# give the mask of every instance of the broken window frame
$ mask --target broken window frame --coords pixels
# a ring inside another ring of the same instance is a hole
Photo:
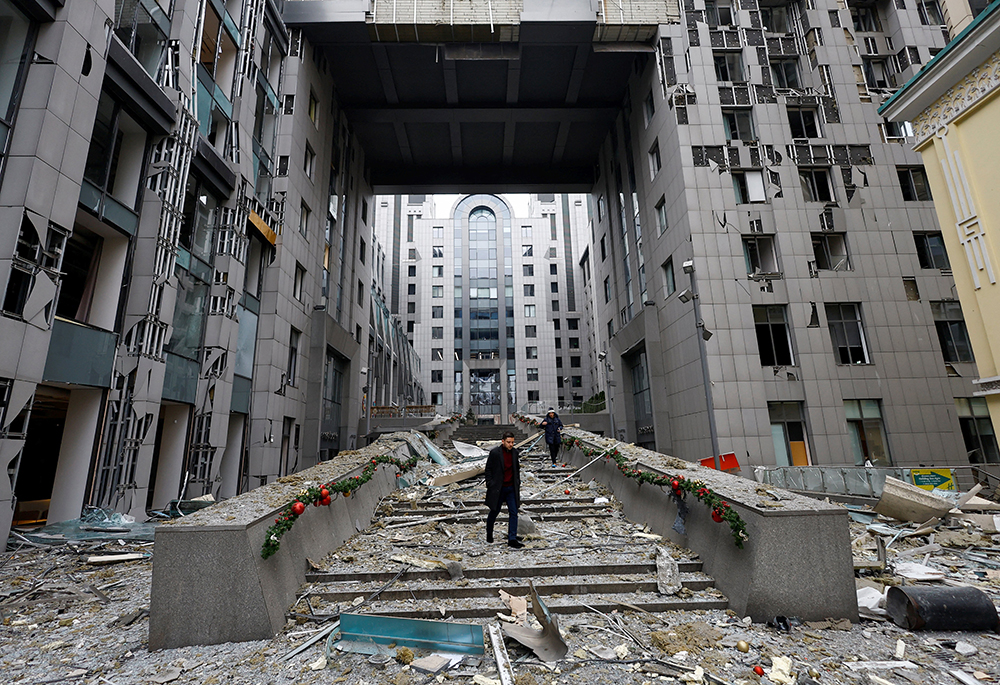
[[[954,398],[969,463],[1000,463],[1000,452],[985,397]],[[973,456],[978,452],[979,458]]]
[[[777,89],[801,90],[801,82],[798,65],[798,58],[772,59],[769,64],[771,72],[773,86]]]
[[[798,174],[805,202],[835,202],[835,196],[829,167],[798,167]]]
[[[753,305],[753,312],[759,359],[762,367],[785,366],[794,366],[795,362],[790,328],[787,313],[787,305]]]
[[[880,399],[854,399],[844,401],[847,423],[856,465],[863,466],[868,459],[874,466],[883,467],[893,466],[882,416]]]
[[[820,116],[817,108],[807,107],[796,107],[788,106],[786,110],[790,130],[793,139],[802,139],[819,138],[823,137],[820,122]]]
[[[961,305],[958,300],[941,300],[930,302],[931,312],[945,363],[973,363],[975,360],[970,339],[962,311]]]
[[[775,450],[775,462],[777,466],[806,466],[811,465],[811,456],[809,448],[808,432],[804,416],[803,403],[798,401],[791,402],[767,402],[773,443]],[[793,454],[793,443],[803,443],[806,457],[806,464],[795,464]]]
[[[861,312],[860,303],[827,303],[825,307],[834,353],[838,365],[863,365],[872,364],[867,344]]]
[[[733,170],[732,175],[734,192],[737,204],[767,203],[763,172],[758,169],[748,169],[746,170]]]
[[[951,269],[949,258],[943,239],[943,235],[940,231],[918,232],[913,233],[920,269],[936,269],[947,270]]]
[[[729,141],[739,140],[745,142],[754,142],[757,138],[751,108],[723,108],[722,113],[726,140]]]
[[[34,222],[27,212],[23,212],[15,250],[11,258],[8,278],[0,311],[3,316],[24,321],[24,308],[40,276],[49,278],[55,287],[52,300],[46,306],[43,313],[46,326],[50,326],[54,317],[62,278],[62,264],[69,232],[53,223],[47,221],[46,244],[43,248]],[[37,221],[44,222],[44,218],[38,216]]]
[[[775,243],[775,236],[767,234],[758,234],[756,235],[744,235],[742,239],[743,251],[748,276],[764,273],[771,274],[780,272]]]
[[[853,270],[850,259],[846,232],[822,232],[811,234],[816,270],[847,271]]]
[[[713,56],[717,81],[731,83],[741,83],[747,81],[745,67],[741,51],[714,51]]]
[[[926,171],[923,166],[896,166],[897,174],[900,185],[902,194],[904,201],[932,201],[931,187],[927,177]]]

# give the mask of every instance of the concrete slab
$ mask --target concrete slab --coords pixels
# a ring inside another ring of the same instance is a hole
[[[342,544],[355,530],[357,525],[367,526],[380,499],[396,488],[395,467],[383,464],[369,482],[346,498],[338,496],[329,507],[309,508],[282,539],[279,551],[266,560],[260,554],[266,533],[277,513],[309,484],[323,483],[359,474],[376,454],[391,454],[404,461],[411,456],[407,442],[386,437],[375,444],[240,495],[181,519],[161,524],[156,530],[151,594],[149,648],[155,650],[185,646],[270,638],[285,624],[285,613],[305,579],[307,568],[306,556],[318,559]]]

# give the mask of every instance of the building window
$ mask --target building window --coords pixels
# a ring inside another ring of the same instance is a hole
[[[923,25],[944,25],[945,23],[942,12],[937,0],[917,0],[917,4],[918,14]]]
[[[532,236],[532,225],[522,225],[521,234],[522,232],[522,239],[526,239],[530,240]]]
[[[550,282],[550,292],[554,294],[558,293],[559,291],[558,283],[557,281],[554,281]]]
[[[303,201],[300,205],[299,230],[301,235],[308,237],[311,211]]]
[[[825,305],[826,313],[837,363],[842,365],[853,364],[866,364],[870,363],[860,312],[860,305],[853,303],[836,303]]]
[[[581,356],[570,356],[570,368],[581,368]]]
[[[443,392],[431,392],[431,404],[437,406],[443,405]]]
[[[923,233],[913,233],[920,267],[924,269],[950,269],[950,264],[941,232],[927,232]]]
[[[787,107],[787,114],[789,125],[791,130],[792,138],[800,139],[815,138],[821,137],[818,119],[818,113],[816,109],[809,108]]]
[[[366,243],[364,239],[360,239],[359,248],[359,260],[361,264],[364,264],[366,260]]]
[[[647,126],[654,116],[655,108],[653,93],[651,89],[644,100],[643,105],[644,122]]]
[[[407,273],[408,277],[412,278],[416,277],[416,265],[408,265]]]
[[[536,306],[532,304],[530,305],[524,305],[524,318],[534,318],[536,314]]]
[[[570,349],[580,349],[580,337],[570,337],[568,341]]]
[[[579,330],[579,318],[567,318],[568,330]]]
[[[847,247],[845,233],[811,233],[816,269],[821,270],[846,271],[851,269]]]
[[[552,300],[551,303],[551,311],[556,312],[560,311],[560,305],[559,300]]]
[[[294,328],[290,328],[290,334],[288,356],[286,368],[286,384],[290,386],[296,386],[297,366],[298,350],[301,333]]]
[[[600,241],[600,245],[601,255],[602,262],[606,260],[607,256],[606,243],[606,235],[601,237]]]
[[[303,288],[306,272],[304,268],[300,264],[296,263],[293,285],[293,297],[301,303],[303,300]]]
[[[762,366],[789,366],[794,364],[789,330],[786,315],[786,306],[782,305],[770,306],[756,304],[753,308],[753,313],[760,360]]]
[[[767,32],[781,34],[789,33],[787,17],[787,8],[784,4],[778,6],[761,6],[760,11],[762,24]]]
[[[408,259],[412,260],[416,260],[417,258],[417,252],[416,248],[409,248],[408,251]]]
[[[768,402],[768,410],[777,466],[808,466],[810,462],[802,406],[802,402]]]
[[[411,321],[407,321],[407,334],[412,334],[414,331],[414,321],[410,320]]]
[[[875,466],[892,466],[880,409],[881,400],[873,399],[865,400],[848,400],[844,402],[849,435],[852,445],[855,464],[861,466],[869,462]]]
[[[734,25],[734,17],[730,0],[706,0],[705,19],[709,26],[713,28],[720,26],[730,26]]]
[[[111,195],[130,209],[136,207],[147,139],[146,131],[133,119],[105,91],[99,100],[84,172],[84,178],[99,189]],[[17,82],[4,80],[15,75],[21,54],[8,56],[15,61],[0,63],[0,105],[7,105],[12,119],[15,103],[8,104],[3,101],[12,96],[7,93]],[[18,31],[16,27],[9,24],[11,15],[1,14],[4,30]],[[2,122],[6,112],[0,108],[0,141],[4,140],[7,127]],[[0,57],[7,58],[7,46],[0,40]],[[9,75],[7,67],[15,67]],[[16,44],[11,44],[10,48],[19,49]]]
[[[607,322],[607,333],[609,340],[614,334],[614,323],[613,318]]]
[[[444,298],[444,285],[432,285],[432,298],[439,299]]]
[[[526,354],[526,359],[538,359],[538,348],[535,346],[529,346],[525,348]]]
[[[414,314],[415,312],[415,302],[411,302],[413,301],[407,303],[407,313],[410,314]]]
[[[432,319],[443,319],[443,306],[432,306]]]
[[[962,312],[960,302],[953,300],[930,302],[931,310],[945,362],[974,362],[971,344]]]
[[[733,171],[732,176],[735,198],[737,204],[743,204],[759,202],[766,202],[766,196],[764,188],[763,175],[761,171],[755,170],[748,170],[746,171]]]
[[[549,258],[556,258],[557,256],[557,248],[555,247],[551,247],[548,249],[547,256]]]
[[[656,221],[657,219],[658,234],[661,235],[666,231],[668,227],[667,212],[665,204],[665,197],[661,196],[655,207]]]
[[[604,291],[605,303],[610,302],[611,296],[611,290],[610,277],[606,277],[604,280]]]
[[[432,268],[432,278],[444,278],[444,267],[440,265],[434,265],[430,268]]]
[[[582,376],[571,376],[571,386],[574,388],[582,388]]]
[[[444,239],[444,226],[433,226],[432,229],[432,239]]]
[[[772,81],[775,88],[788,89],[797,89],[801,88],[798,73],[798,60],[794,58],[773,60],[770,63]]]
[[[532,382],[537,382],[539,379],[539,374],[537,366],[532,368],[526,368],[526,380]]]
[[[553,330],[560,330],[560,319],[556,318],[552,320],[553,328]]]
[[[408,295],[415,295],[416,293],[416,284],[414,283],[409,283],[407,286],[407,291]]]
[[[431,370],[431,383],[443,383],[443,370],[439,369]]]
[[[606,212],[606,205],[604,196],[600,194],[597,204],[598,222],[602,222]]]
[[[881,32],[882,30],[876,6],[872,5],[870,6],[852,6],[850,9],[855,31],[862,32]]]
[[[527,397],[528,401],[533,402],[538,402],[540,398],[540,390],[527,390]]]
[[[556,264],[550,264],[549,267],[550,271],[550,275],[558,275],[558,265]]]
[[[863,72],[867,86],[874,89],[886,89],[892,87],[894,82],[885,59],[862,58],[862,62]]]
[[[432,327],[432,339],[443,339],[443,327]]]
[[[652,147],[648,150],[648,159],[651,179],[655,177],[661,167],[661,161],[660,152],[658,144],[658,141],[654,140]]]
[[[764,273],[774,274],[779,272],[774,245],[774,237],[770,235],[758,235],[756,236],[744,236],[742,240],[747,273],[751,275]]]
[[[902,191],[904,201],[928,201],[932,200],[930,188],[924,168],[922,167],[897,167],[897,173]]]
[[[741,82],[745,81],[742,56],[741,52],[716,52],[714,55],[714,61],[717,80],[723,82]]]
[[[533,325],[525,325],[525,338],[537,338],[537,326]]]
[[[444,258],[444,246],[432,246],[432,258],[438,259],[439,258]]]
[[[431,361],[443,361],[443,348],[432,348],[431,353]]]
[[[525,264],[523,267],[523,277],[534,277],[534,270],[533,265]]]
[[[805,201],[810,202],[831,202],[833,198],[830,182],[829,170],[825,168],[806,168],[800,167],[798,170],[800,181]]]
[[[306,142],[304,154],[303,171],[308,178],[312,179],[313,177],[315,166],[315,154],[310,145]]]
[[[533,257],[533,245],[522,245],[522,257]]]
[[[314,92],[310,91],[309,95],[308,112],[309,119],[314,123],[318,125],[319,102]]]
[[[662,266],[662,269],[664,280],[665,293],[667,297],[673,294],[676,290],[675,278],[674,273],[674,269],[671,256]]]
[[[535,288],[534,284],[524,284],[523,287],[524,297],[535,297]]]
[[[554,348],[559,351],[562,347],[562,342],[561,338],[556,337],[554,341]]]
[[[969,462],[974,463],[995,463],[1000,462],[1000,453],[987,405],[986,399],[981,397],[972,398],[954,398]]]
[[[722,110],[726,139],[730,141],[734,140],[751,141],[756,140],[752,117],[752,113],[750,109],[734,109],[730,110]]]

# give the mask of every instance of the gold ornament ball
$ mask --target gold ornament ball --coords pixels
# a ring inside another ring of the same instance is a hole
[[[747,653],[750,648],[750,644],[745,641],[739,641],[736,646],[738,650],[743,653]]]

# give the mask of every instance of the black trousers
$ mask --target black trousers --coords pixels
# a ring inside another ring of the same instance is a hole
[[[549,447],[551,458],[552,463],[555,464],[557,460],[557,456],[559,451],[560,446],[560,442],[554,442],[550,444],[549,443]]]

